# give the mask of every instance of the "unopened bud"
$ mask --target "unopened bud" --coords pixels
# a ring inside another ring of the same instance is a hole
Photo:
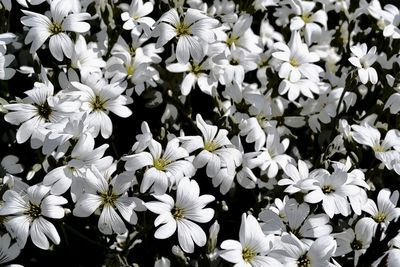
[[[217,243],[218,234],[220,230],[220,226],[217,220],[211,225],[211,226],[209,230],[208,250],[209,253],[211,253],[215,250]]]
[[[154,267],[170,267],[170,260],[168,258],[162,257],[162,258],[157,260],[155,263]]]

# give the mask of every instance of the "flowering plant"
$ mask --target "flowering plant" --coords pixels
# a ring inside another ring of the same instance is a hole
[[[0,0],[0,266],[206,266],[265,267],[288,266],[400,266],[400,209],[398,205],[400,185],[400,61],[400,13],[396,0],[316,0],[203,0]]]

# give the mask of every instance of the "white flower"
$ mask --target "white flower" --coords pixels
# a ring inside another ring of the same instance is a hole
[[[194,60],[186,64],[178,63],[171,64],[166,67],[168,71],[176,73],[184,72],[188,72],[184,77],[181,84],[181,91],[182,95],[188,95],[193,87],[194,89],[196,82],[199,87],[201,91],[209,95],[212,95],[212,89],[216,88],[217,84],[207,73],[211,68],[210,59],[203,59],[200,61]]]
[[[362,83],[365,84],[370,80],[372,84],[376,84],[378,81],[378,76],[376,70],[370,66],[377,60],[376,47],[374,46],[368,50],[367,46],[365,43],[350,47],[351,51],[355,56],[349,58],[350,63],[358,68],[358,75]]]
[[[269,6],[277,6],[279,2],[279,0],[255,0],[253,3],[253,5],[256,10],[260,10],[264,11],[268,9],[266,8]]]
[[[29,186],[29,185],[24,182],[22,178],[15,176],[11,174],[8,174],[3,177],[0,177],[0,190],[5,190],[10,189],[17,192],[17,193],[26,192],[26,191]],[[28,180],[30,179],[28,178],[27,178]]]
[[[390,108],[390,113],[393,114],[397,114],[400,110],[400,93],[395,93],[391,95],[385,104],[384,109]]]
[[[236,178],[238,182],[242,187],[247,189],[251,189],[255,188],[256,184],[256,183],[258,180],[254,173],[252,172],[251,168],[248,167],[246,154],[244,154],[242,166],[240,166],[238,171],[236,175]]]
[[[263,19],[261,22],[260,29],[260,38],[263,45],[267,45],[267,47],[272,47],[275,41],[282,42],[284,41],[282,34],[274,29],[272,25],[271,26],[269,22],[267,19]]]
[[[164,51],[163,47],[159,48],[155,48],[155,43],[147,43],[150,37],[139,35],[135,33],[131,33],[131,37],[132,41],[128,43],[120,35],[117,41],[112,48],[111,53],[114,56],[120,56],[123,60],[122,54],[128,53],[133,57],[138,57],[139,62],[154,63],[159,64],[162,60],[158,54]]]
[[[14,259],[20,254],[20,248],[17,243],[15,243],[11,245],[11,239],[10,235],[7,233],[0,236],[0,264],[3,264],[13,260]]]
[[[125,168],[129,171],[136,171],[146,166],[150,167],[144,173],[143,179],[140,186],[140,192],[146,192],[151,186],[156,194],[164,194],[167,190],[170,187],[181,178],[185,176],[190,177],[194,175],[195,170],[191,162],[183,158],[190,156],[184,148],[179,147],[179,141],[176,137],[168,142],[164,153],[163,153],[161,144],[154,140],[150,142],[149,147],[150,153],[146,152],[142,152],[124,157],[126,161]]]
[[[220,190],[221,194],[226,194],[231,188],[232,187],[235,176],[235,174],[229,174],[227,168],[221,168],[218,172],[216,176],[212,177],[212,183],[214,187],[220,187]]]
[[[3,196],[4,205],[0,209],[0,215],[9,215],[5,222],[5,226],[12,236],[16,238],[19,245],[22,249],[25,245],[29,234],[33,242],[39,248],[47,250],[50,246],[48,238],[55,244],[60,244],[60,238],[54,225],[45,218],[60,219],[64,217],[64,209],[60,206],[67,203],[66,199],[60,196],[49,195],[50,188],[42,185],[35,185],[28,188],[25,194],[20,194],[12,190],[6,191]]]
[[[17,174],[22,172],[24,170],[23,169],[22,165],[18,163],[19,159],[17,156],[11,155],[7,155],[1,160],[0,165],[0,178],[2,178],[7,174]]]
[[[255,35],[251,28],[251,25],[253,21],[253,17],[248,14],[242,14],[237,20],[228,33],[221,31],[218,32],[218,40],[221,40],[221,42],[211,44],[211,48],[219,50],[217,51],[228,53],[233,50],[239,48],[248,52],[256,54],[259,54],[263,51],[259,45],[259,36]]]
[[[316,12],[311,11],[315,8],[316,3],[311,1],[303,1],[292,1],[295,12],[297,16],[293,17],[290,22],[290,30],[294,31],[304,28],[304,36],[307,44],[312,44],[312,42],[317,41],[321,34],[322,33],[322,29],[326,30],[327,24],[328,19],[327,14],[324,10],[319,10]]]
[[[292,34],[291,39],[288,45],[280,42],[275,44],[274,48],[279,51],[272,53],[272,56],[282,61],[283,61],[279,69],[279,77],[286,79],[292,82],[297,82],[303,77],[307,78],[318,83],[319,79],[319,75],[325,71],[322,68],[315,64],[311,64],[314,62],[318,62],[320,58],[317,53],[313,52],[309,52],[307,44],[303,43],[301,39],[299,31],[293,31]]]
[[[314,188],[315,179],[309,178],[309,170],[305,162],[301,160],[298,160],[298,169],[292,163],[288,163],[284,169],[284,173],[289,177],[278,180],[278,185],[283,186],[288,185],[284,191],[290,194],[296,193],[300,191],[304,192],[308,192],[310,190]]]
[[[30,50],[30,53],[35,53],[50,36],[49,44],[50,52],[58,61],[63,61],[64,55],[68,58],[71,58],[73,47],[73,43],[70,37],[65,33],[66,31],[71,32],[82,33],[86,32],[90,29],[90,25],[82,21],[87,20],[91,17],[89,13],[85,13],[69,14],[70,8],[68,2],[61,0],[55,0],[51,2],[50,7],[51,19],[44,15],[25,10],[21,11],[27,16],[21,17],[21,23],[26,26],[31,27],[25,39],[26,44],[32,43]]]
[[[314,241],[310,247],[305,244],[298,239],[295,235],[291,234],[282,237],[283,245],[282,243],[283,249],[280,253],[283,254],[283,261],[285,267],[301,267],[305,266],[310,267],[335,267],[335,265],[329,262],[329,261],[336,249],[337,244],[333,237],[329,235],[323,236]]]
[[[287,79],[285,79],[281,81],[281,82],[278,89],[279,94],[282,95],[286,94],[287,91],[288,93],[288,98],[291,102],[295,100],[299,97],[300,93],[305,96],[312,99],[314,98],[313,93],[318,94],[322,91],[320,87],[318,84],[308,79],[301,79],[296,82],[292,82]]]
[[[351,134],[352,136],[351,129],[351,128],[346,119],[339,119],[339,123],[338,128],[339,133],[347,140],[351,140]]]
[[[46,125],[46,129],[49,129],[50,131],[46,136],[43,146],[42,152],[47,155],[51,154],[53,152],[58,148],[60,150],[64,146],[69,146],[71,140],[78,140],[82,136],[87,133],[91,130],[88,126],[87,117],[88,113],[82,112],[77,112],[69,117],[53,123],[49,125]]]
[[[240,84],[242,83],[244,79],[245,73],[256,69],[257,67],[258,56],[243,49],[239,49],[233,48],[232,51],[227,54],[222,53],[219,55],[214,57],[213,59],[216,64],[222,68],[223,74],[219,79],[220,82],[225,85],[229,85],[233,82]]]
[[[289,199],[285,197],[283,202],[284,206],[281,205],[280,201],[275,200],[275,206],[270,207],[259,214],[259,218],[263,221],[262,228],[263,232],[267,234],[277,234],[281,235],[286,232],[294,234],[303,242],[307,244],[311,242],[310,238],[318,238],[325,235],[329,235],[332,231],[332,226],[328,224],[330,221],[329,217],[325,214],[310,214],[310,206],[305,203],[300,204],[294,199]]]
[[[28,2],[31,5],[38,5],[44,2],[45,1],[47,0],[16,0],[18,3],[26,8],[30,7],[28,6]]]
[[[197,10],[189,8],[185,13],[185,15],[182,21],[176,10],[172,9],[162,15],[156,24],[156,28],[153,31],[153,36],[158,37],[156,48],[163,46],[174,37],[177,37],[178,41],[176,49],[176,57],[179,62],[184,64],[188,62],[191,54],[193,59],[200,61],[203,55],[203,51],[201,41],[208,43],[214,42],[215,38],[213,30],[218,26],[219,22],[216,20],[211,18]]]
[[[399,30],[400,22],[400,14],[399,9],[395,6],[391,4],[386,4],[388,5],[385,5],[383,10],[380,13],[385,22],[385,26],[383,31],[383,35],[386,37],[390,37],[394,39],[400,39],[400,28]]]
[[[148,125],[146,121],[143,121],[141,125],[141,129],[142,133],[137,135],[136,136],[136,140],[137,140],[132,147],[131,151],[138,153],[143,151],[149,146],[153,139],[153,136]]]
[[[155,21],[150,17],[145,17],[153,11],[153,2],[147,2],[143,4],[143,0],[132,0],[128,8],[127,4],[121,4],[120,6],[125,12],[121,13],[121,18],[124,22],[123,27],[126,30],[134,30],[140,33],[143,30],[148,37],[151,33],[151,29]]]
[[[4,105],[10,112],[5,115],[5,120],[10,123],[16,125],[20,125],[16,135],[17,143],[24,143],[32,136],[31,141],[31,145],[33,148],[37,148],[41,146],[47,131],[44,129],[44,125],[49,122],[57,122],[70,113],[78,111],[79,103],[73,101],[69,101],[70,99],[61,96],[60,94],[54,95],[54,87],[48,79],[43,68],[41,76],[43,83],[37,82],[34,84],[34,88],[25,92],[28,96],[20,103]]]
[[[356,265],[360,256],[365,253],[371,242],[374,234],[375,233],[364,227],[366,226],[362,221],[358,221],[355,226],[354,230],[351,228],[339,233],[336,233],[333,235],[337,243],[337,248],[334,254],[336,256],[343,256],[348,253],[354,251],[354,265]]]
[[[258,179],[253,172],[251,167],[249,163],[249,160],[256,155],[258,154],[253,152],[248,153],[244,153],[244,149],[238,136],[235,136],[232,141],[242,154],[242,163],[237,169],[236,178],[239,184],[243,187],[247,189],[251,189],[255,188]],[[232,185],[229,185],[229,190],[231,186]]]
[[[241,121],[239,125],[240,133],[241,136],[246,136],[245,142],[249,143],[253,143],[254,141],[254,145],[255,151],[260,151],[263,146],[265,145],[266,139],[266,134],[255,117],[250,117],[252,118],[245,119]]]
[[[256,158],[249,160],[249,166],[251,167],[258,166],[262,170],[267,172],[268,178],[273,178],[277,175],[280,168],[284,169],[286,165],[291,159],[285,152],[289,145],[289,140],[287,139],[280,141],[279,133],[275,130],[272,130],[267,136],[266,142],[266,146],[264,147],[258,152],[260,154]]]
[[[8,68],[11,63],[15,58],[15,56],[13,55],[6,54],[6,50],[5,46],[0,44],[0,80],[7,80],[11,79],[14,75],[16,71],[12,68]]]
[[[249,85],[244,87],[243,84],[239,84],[234,81],[233,83],[226,86],[225,89],[224,94],[226,98],[230,98],[231,102],[230,106],[226,107],[226,111],[225,116],[231,116],[238,124],[249,117],[248,112],[252,104],[257,105],[257,104],[253,102],[259,102],[253,99],[254,98],[263,99],[264,102],[265,100],[264,96],[260,96],[260,92],[254,87]],[[260,104],[260,106],[266,107],[266,105]]]
[[[304,196],[304,200],[309,203],[317,203],[322,201],[322,205],[325,212],[330,218],[339,213],[347,217],[350,213],[350,207],[347,198],[349,196],[355,195],[358,191],[355,186],[348,183],[348,173],[338,170],[331,174],[327,171],[322,169],[316,169],[310,176],[319,182],[315,184],[318,185],[314,189]]]
[[[171,265],[170,260],[168,258],[162,257],[160,259],[156,260],[155,265],[154,263],[154,267],[170,267]]]
[[[132,99],[128,96],[120,95],[125,91],[126,83],[115,83],[111,84],[98,73],[92,73],[85,77],[82,78],[82,83],[78,82],[70,82],[77,90],[70,93],[72,95],[79,96],[79,99],[82,103],[81,110],[89,112],[88,119],[90,127],[91,126],[95,128],[93,134],[96,138],[100,131],[103,138],[108,138],[111,136],[113,128],[111,120],[108,115],[110,111],[119,116],[125,118],[129,117],[133,112],[125,105],[132,103]]]
[[[387,263],[386,263],[388,267],[396,267],[400,265],[400,249],[397,247],[396,247],[388,250],[386,254],[387,256]],[[380,259],[382,259],[381,257]]]
[[[276,259],[267,255],[272,247],[271,241],[268,237],[264,235],[258,222],[252,215],[247,215],[243,213],[242,218],[239,235],[239,241],[233,240],[226,240],[221,243],[222,250],[219,252],[219,256],[227,261],[234,263],[234,267],[246,267],[244,266],[253,267],[275,267],[284,266]]]
[[[310,98],[305,101],[300,100],[300,103],[303,108],[300,114],[309,116],[308,123],[310,127],[313,132],[317,132],[321,130],[321,126],[320,122],[326,124],[330,122],[332,118],[336,116],[336,112],[339,101],[344,89],[340,87],[332,90],[328,90],[326,93],[322,94],[316,99],[310,99]],[[357,97],[355,93],[351,92],[345,92],[343,99],[344,105],[342,102],[339,112],[345,109],[348,110],[350,106],[355,105]]]
[[[133,209],[137,206],[136,205],[134,198],[127,195],[127,191],[131,184],[131,180],[126,179],[122,176],[118,176],[111,181],[97,170],[96,166],[92,166],[89,170],[88,168],[83,179],[86,183],[85,192],[78,200],[73,211],[74,216],[81,217],[88,217],[100,207],[101,211],[98,223],[98,227],[101,232],[106,235],[110,235],[114,233],[121,234],[125,233],[127,229],[125,224],[116,210],[118,210],[123,218],[128,222],[135,225],[137,221],[137,216]]]
[[[71,197],[74,202],[83,194],[82,178],[87,168],[94,164],[99,170],[105,170],[111,166],[113,158],[110,156],[103,157],[104,154],[109,145],[105,144],[94,149],[95,143],[93,136],[90,133],[86,132],[76,139],[76,143],[67,159],[66,158],[63,166],[57,167],[47,173],[43,180],[43,184],[51,187],[51,194],[60,195],[67,191],[71,187]]]
[[[342,11],[347,15],[345,16],[349,16],[348,11],[348,9],[350,5],[350,0],[334,1],[336,0],[325,0],[322,2],[326,3],[325,8],[326,12],[333,10],[335,10],[338,14],[341,10]]]
[[[400,132],[396,129],[392,129],[387,132],[385,137],[383,141],[381,141],[381,135],[379,131],[367,123],[363,123],[360,125],[353,125],[350,127],[354,130],[352,133],[352,137],[357,143],[371,147],[373,150],[377,159],[381,160],[386,166],[388,169],[392,169],[393,159],[399,154],[392,149],[398,149],[400,146]]]
[[[4,8],[3,7],[8,11],[10,11],[12,7],[12,5],[11,0],[0,0],[0,8]],[[20,1],[22,0],[18,0],[16,1]]]
[[[8,32],[4,33],[1,33],[0,36],[0,47],[6,48],[4,46],[8,44],[13,43],[17,40],[17,36],[13,33]]]
[[[196,119],[196,124],[203,135],[203,139],[199,136],[195,136],[179,137],[183,142],[182,147],[184,147],[189,153],[200,148],[202,149],[199,154],[198,153],[193,161],[193,165],[197,168],[201,168],[207,165],[206,170],[207,176],[212,178],[217,175],[218,172],[224,163],[227,168],[228,174],[233,175],[235,172],[236,166],[240,165],[242,158],[241,153],[235,148],[227,137],[228,131],[224,129],[220,129],[219,132],[217,126],[207,124],[203,119],[200,114],[197,114]]]
[[[72,51],[71,58],[71,67],[79,69],[82,74],[82,76],[86,76],[88,72],[101,72],[101,68],[104,68],[106,65],[105,61],[101,57],[99,52],[96,52],[96,43],[91,43],[87,44],[85,38],[81,35],[79,35],[78,39],[75,44]]]
[[[351,206],[356,215],[360,215],[362,211],[362,208],[366,203],[368,199],[366,191],[370,189],[370,187],[365,181],[365,176],[363,172],[359,169],[355,169],[352,165],[349,156],[346,160],[345,164],[338,162],[334,162],[332,165],[335,171],[341,171],[346,172],[348,176],[347,183],[348,185],[352,185],[352,194],[348,198]],[[351,172],[348,171],[353,168]]]
[[[366,204],[361,209],[366,212],[372,216],[372,218],[368,217],[360,220],[367,224],[369,226],[369,230],[375,233],[376,228],[378,224],[382,224],[383,226],[387,226],[390,222],[397,219],[400,215],[400,208],[396,207],[399,197],[399,193],[397,190],[392,193],[388,188],[384,188],[379,191],[377,199],[377,205],[373,200],[369,199]]]
[[[194,250],[194,243],[201,247],[206,244],[207,239],[203,229],[194,222],[205,223],[210,221],[214,215],[214,210],[210,208],[203,208],[215,199],[212,195],[199,195],[199,187],[196,181],[184,177],[177,186],[176,201],[170,196],[166,194],[162,195],[153,195],[158,201],[147,202],[145,205],[150,211],[159,215],[154,222],[155,226],[158,226],[162,224],[156,231],[154,235],[157,239],[165,239],[169,237],[177,231],[179,244],[183,250],[188,253],[192,253]]]
[[[392,240],[390,240],[388,245],[390,249],[381,257],[376,261],[374,263],[373,267],[379,266],[379,264],[382,264],[382,260],[387,259],[386,263],[388,267],[395,267],[399,266],[400,262],[400,236],[396,235]]]
[[[400,132],[396,129],[389,130],[386,135],[384,140],[381,142],[381,134],[378,130],[367,123],[363,123],[360,125],[353,125],[350,127],[354,130],[352,133],[352,138],[358,143],[371,147],[375,153],[388,151],[392,148],[400,145]]]
[[[134,86],[136,92],[139,96],[145,89],[145,83],[151,85],[149,86],[155,87],[156,85],[155,81],[159,80],[158,73],[159,72],[150,66],[151,61],[144,53],[143,49],[137,48],[134,53],[133,56],[126,51],[121,51],[115,52],[113,56],[108,59],[106,66],[106,70],[105,77],[108,78],[112,77],[111,83],[121,83],[122,80],[126,79],[130,81]]]

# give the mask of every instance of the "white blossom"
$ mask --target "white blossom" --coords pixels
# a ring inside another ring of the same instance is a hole
[[[71,32],[82,33],[86,32],[90,29],[90,25],[86,22],[82,21],[90,19],[90,14],[86,13],[74,13],[70,14],[69,3],[61,0],[56,0],[51,2],[50,9],[51,15],[51,19],[44,15],[26,10],[21,10],[26,16],[22,17],[21,23],[29,27],[31,27],[25,39],[26,44],[32,43],[30,51],[33,54],[40,48],[49,37],[49,47],[51,54],[59,61],[63,61],[64,55],[68,58],[71,58],[73,47],[73,43],[70,37],[66,32]]]
[[[203,230],[196,222],[201,223],[209,222],[214,217],[214,210],[210,208],[203,208],[215,199],[212,195],[200,195],[199,187],[196,181],[182,178],[177,187],[176,200],[174,200],[169,194],[159,195],[152,195],[159,201],[150,201],[145,204],[150,211],[159,215],[154,222],[155,226],[161,225],[156,231],[154,236],[159,239],[164,239],[169,237],[177,231],[179,244],[184,251],[191,254],[194,250],[194,243],[202,248],[206,243],[206,236]]]
[[[12,190],[6,191],[3,196],[4,205],[0,209],[0,215],[7,215],[9,216],[5,223],[6,228],[10,233],[12,237],[16,238],[18,244],[21,248],[25,247],[29,234],[33,243],[39,248],[47,250],[50,246],[49,239],[55,244],[60,244],[60,237],[54,225],[45,218],[58,219],[63,218],[65,213],[61,205],[66,204],[67,200],[63,197],[49,194],[50,188],[42,185],[35,185],[28,188],[25,194],[20,194]]]

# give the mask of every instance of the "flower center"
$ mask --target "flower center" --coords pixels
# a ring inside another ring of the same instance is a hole
[[[373,148],[374,152],[385,152],[386,150],[387,149],[383,146],[379,144],[375,145]]]
[[[176,206],[171,210],[172,216],[173,216],[175,220],[179,220],[184,218],[184,211],[183,209]]]
[[[302,15],[302,19],[306,24],[312,22],[312,18],[311,20],[312,14],[310,13],[306,13]]]
[[[242,256],[244,260],[244,261],[248,263],[252,261],[257,254],[256,252],[251,249],[247,247],[243,248],[242,252]]]
[[[297,264],[299,264],[296,266],[301,267],[311,267],[311,262],[309,258],[308,258],[306,254],[302,255],[302,256],[298,258]]]
[[[291,58],[289,62],[292,66],[296,67],[300,65],[297,59],[293,58]]]
[[[128,65],[126,68],[127,74],[128,76],[132,76],[135,72],[136,70],[132,65]]]
[[[360,63],[363,67],[364,68],[366,69],[370,67],[370,66],[366,59],[364,57],[360,59]]]
[[[298,229],[289,229],[290,232],[293,232],[291,233],[300,239],[303,238],[303,237],[300,232],[300,231],[299,227]]]
[[[38,113],[39,116],[47,121],[48,121],[50,116],[52,112],[52,108],[49,105],[47,101],[40,105],[37,105],[37,109]]]
[[[129,50],[130,55],[133,57],[136,55],[136,48],[132,47],[130,47]]]
[[[53,22],[49,27],[48,29],[51,34],[55,35],[63,31],[62,26],[62,25],[56,22]]]
[[[191,34],[190,30],[190,26],[184,23],[178,23],[176,26],[176,31],[177,37],[179,37],[185,35],[189,35]]]
[[[373,219],[378,223],[384,222],[387,216],[382,212],[378,212],[374,217],[373,215]]]
[[[285,123],[285,118],[282,116],[277,116],[273,118],[273,119],[277,121],[277,125],[284,125]]]
[[[236,36],[229,35],[229,36],[226,41],[227,46],[230,46],[228,47],[232,46],[232,44],[238,45],[237,44],[237,42],[239,38]]]
[[[67,169],[68,167],[69,172],[73,175],[77,177],[78,175],[79,177],[79,174],[78,169],[72,166],[68,166]]]
[[[168,161],[166,159],[160,158],[159,159],[155,159],[153,162],[154,167],[158,170],[163,171],[164,171],[166,166],[168,165]]]
[[[102,199],[102,201],[103,205],[107,205],[114,206],[115,203],[119,196],[114,193],[112,189],[113,188],[109,188],[107,192],[99,194]]]
[[[190,71],[191,72],[196,75],[197,75],[203,72],[201,66],[197,64],[193,64],[192,66],[191,64]]]
[[[206,150],[210,152],[212,152],[219,148],[220,146],[217,142],[211,141],[209,141],[205,143],[204,148]]]
[[[265,67],[269,65],[269,60],[267,59],[263,59],[265,60],[262,60],[258,62],[259,68]]]
[[[29,206],[27,210],[23,213],[26,215],[27,215],[33,220],[41,216],[41,210],[40,206],[33,204],[30,202],[29,201]]]
[[[266,155],[266,160],[268,161],[272,160],[275,156],[275,155],[274,151],[269,148],[268,149],[264,151],[265,157]]]
[[[361,250],[363,246],[362,242],[358,240],[354,239],[354,240],[351,244],[351,248],[354,250]]]
[[[329,194],[335,192],[334,188],[330,185],[324,185],[322,188],[323,193],[325,194]]]
[[[104,101],[100,98],[101,97],[96,95],[94,100],[91,102],[91,106],[93,111],[102,111],[106,110],[105,107],[105,105],[106,101]]]
[[[249,108],[251,105],[246,103],[246,102],[243,98],[242,101],[238,103],[235,103],[236,110],[241,113],[247,113],[249,109]]]
[[[256,116],[257,121],[259,124],[261,128],[265,128],[267,125],[266,116],[261,113]]]
[[[233,66],[238,65],[240,64],[239,60],[235,59],[232,58],[230,61],[230,65],[235,65]]]

